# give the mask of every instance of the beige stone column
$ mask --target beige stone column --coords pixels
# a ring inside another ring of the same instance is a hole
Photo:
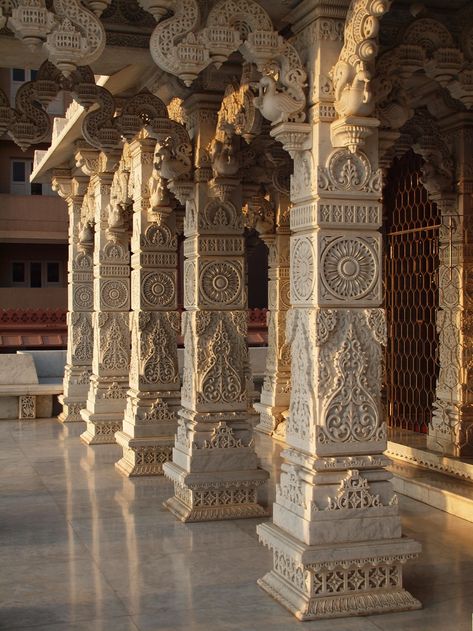
[[[121,430],[127,392],[130,355],[129,311],[130,307],[130,269],[129,234],[123,214],[127,200],[127,191],[123,189],[123,181],[126,177],[127,171],[122,159],[119,164],[120,155],[91,152],[87,155],[82,149],[79,159],[91,173],[91,183],[95,208],[94,287],[94,312],[92,318],[94,341],[92,371],[86,409],[81,411],[81,415],[87,426],[81,438],[86,444],[114,443],[114,433]],[[111,198],[112,184],[115,194]]]
[[[433,418],[429,429],[428,448],[459,457],[473,457],[473,285],[473,248],[471,241],[473,222],[473,172],[471,154],[471,143],[473,139],[473,128],[468,120],[468,116],[460,115],[447,132],[452,136],[457,170],[457,194],[441,189],[442,181],[441,174],[432,168],[431,178],[426,183],[431,200],[436,202],[441,210],[439,286],[439,309],[437,317],[437,326],[439,334],[439,372]]]
[[[304,132],[305,124],[282,122],[270,130],[294,156],[294,174],[291,184],[291,308],[286,326],[292,354],[290,410],[286,430],[286,446],[271,522],[257,526],[260,540],[273,551],[273,568],[258,584],[302,620],[360,615],[418,608],[421,604],[402,588],[403,563],[418,555],[420,545],[402,536],[397,501],[386,466],[386,425],[380,415],[381,349],[386,337],[381,278],[381,177],[378,167],[376,122],[362,104],[370,102],[368,84],[361,96],[350,82],[357,72],[349,66],[356,58],[354,51],[374,50],[356,39],[367,34],[358,24],[369,24],[375,34],[378,14],[372,15],[359,3],[347,19],[344,49],[335,34],[343,32],[328,15],[304,20],[310,100],[308,133]],[[341,55],[332,75],[336,81],[333,87],[328,76]]]
[[[212,96],[195,94],[185,104],[189,114],[189,126],[195,149],[196,165],[193,197],[186,203],[184,294],[185,311],[182,325],[185,346],[182,394],[177,433],[172,462],[164,464],[164,474],[174,482],[174,496],[164,504],[182,521],[199,521],[260,516],[266,514],[257,499],[257,489],[267,479],[267,473],[259,469],[253,445],[252,429],[248,419],[248,386],[247,309],[241,191],[233,149],[223,143],[214,145],[211,164],[206,149],[214,137],[216,116],[220,99],[212,100]]]
[[[290,389],[290,364],[291,360],[290,347],[286,342],[286,317],[290,304],[289,253],[290,238],[288,200],[280,198],[276,214],[276,228],[274,232],[260,231],[260,237],[268,247],[268,274],[269,278],[268,289],[268,350],[265,374],[260,401],[254,404],[254,408],[260,415],[260,420],[255,429],[262,432],[284,440],[285,436],[285,418],[284,413],[289,409]]]
[[[116,434],[116,440],[123,449],[123,456],[116,464],[118,471],[129,476],[162,474],[163,463],[171,459],[177,423],[176,411],[180,406],[180,382],[177,358],[177,335],[179,331],[180,317],[177,308],[177,248],[176,221],[164,183],[160,176],[158,164],[153,167],[153,158],[156,141],[150,138],[133,141],[130,146],[131,168],[133,175],[133,214],[131,294],[132,307],[131,320],[132,342],[130,374],[130,385],[122,430]]]
[[[68,311],[67,316],[68,340],[64,382],[64,393],[58,398],[64,409],[58,418],[63,423],[82,421],[80,411],[85,407],[91,371],[93,348],[92,319],[93,301],[93,265],[91,253],[94,244],[81,244],[81,234],[83,227],[81,220],[82,207],[89,180],[87,176],[73,176],[69,169],[53,171],[52,185],[59,195],[67,201],[69,217],[68,240]]]

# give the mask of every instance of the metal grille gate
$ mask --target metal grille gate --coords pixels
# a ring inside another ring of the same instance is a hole
[[[384,194],[385,234],[384,266],[385,280],[385,303],[387,314],[388,343],[386,348],[384,393],[389,427],[426,433],[431,419],[438,371],[436,317],[439,302],[438,281],[438,244],[440,217],[436,204],[429,202],[427,193],[420,180],[422,159],[410,151],[400,159],[396,159],[388,173]]]

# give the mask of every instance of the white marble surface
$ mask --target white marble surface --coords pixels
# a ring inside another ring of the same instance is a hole
[[[45,631],[288,631],[304,629],[319,631],[470,631],[473,606],[473,524],[401,496],[401,509],[404,533],[422,542],[424,551],[420,560],[405,567],[406,588],[424,603],[424,609],[416,612],[318,622],[300,623],[258,588],[255,581],[271,567],[270,553],[257,543],[255,528],[259,520],[180,524],[162,506],[162,501],[170,496],[171,484],[163,478],[128,479],[116,474],[113,464],[121,454],[118,445],[87,447],[79,442],[81,423],[64,426],[50,419],[31,422],[8,421],[0,423],[0,473],[2,482],[0,496],[0,629]],[[258,437],[258,448],[265,462],[277,462],[278,445],[263,437]]]
[[[0,357],[0,384],[4,386],[22,384],[38,384],[38,379],[32,355],[24,354],[2,354]]]

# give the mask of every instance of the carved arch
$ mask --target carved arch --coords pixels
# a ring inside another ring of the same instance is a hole
[[[242,0],[237,3],[232,0],[220,0],[209,12],[205,25],[201,27],[201,17],[197,0],[175,0],[172,4],[173,16],[157,24],[150,40],[150,50],[155,63],[162,69],[181,78],[189,86],[205,68],[212,64],[219,66],[235,51],[240,51],[246,60],[254,63],[262,74],[260,95],[255,103],[264,116],[274,123],[293,120],[304,121],[306,100],[304,91],[306,75],[298,54],[294,47],[274,30],[270,17],[260,4],[252,0]]]
[[[50,117],[44,109],[62,89],[71,93],[77,101],[87,109],[98,104],[98,108],[92,109],[85,116],[82,125],[83,135],[88,144],[104,152],[122,148],[123,139],[132,140],[144,127],[162,146],[161,167],[162,177],[171,180],[185,180],[192,168],[190,138],[184,126],[169,118],[168,110],[160,99],[147,91],[141,92],[126,100],[121,109],[121,113],[117,116],[115,99],[110,92],[103,87],[96,85],[92,71],[88,67],[80,68],[66,78],[51,62],[44,62],[39,71],[37,79],[23,85],[18,92],[14,110],[10,109],[10,118],[5,116],[9,126],[8,133],[18,145],[24,149],[46,139],[50,131]],[[0,109],[0,116],[4,115]]]

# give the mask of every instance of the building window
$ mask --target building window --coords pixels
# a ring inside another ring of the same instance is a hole
[[[19,284],[24,285],[26,282],[26,271],[25,262],[18,261],[14,261],[12,264],[12,272],[11,276],[12,280],[12,284],[17,285]]]
[[[61,286],[63,275],[60,261],[13,261],[11,264],[11,284],[15,286],[20,285],[35,288],[40,288],[46,286]]]
[[[55,262],[47,262],[46,267],[46,284],[60,284],[60,265],[57,261]]]
[[[42,288],[42,262],[30,262],[30,288]]]
[[[32,192],[32,186],[29,180],[32,169],[32,160],[18,159],[13,159],[11,162],[11,174],[10,193],[16,195],[30,195]]]

